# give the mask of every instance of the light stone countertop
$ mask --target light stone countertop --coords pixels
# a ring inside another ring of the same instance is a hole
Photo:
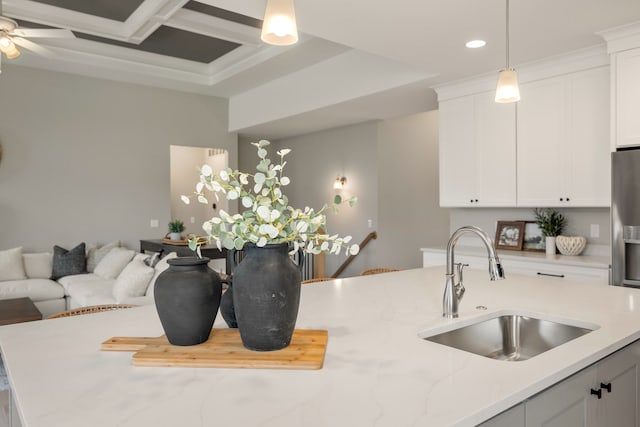
[[[609,269],[612,257],[603,255],[586,255],[570,256],[558,254],[554,255],[547,255],[543,252],[531,251],[521,251],[497,250],[500,259],[522,260],[529,262],[546,263],[582,267],[589,267],[603,269]],[[455,255],[466,255],[487,256],[487,252],[485,246],[455,246]],[[446,253],[446,247],[434,247],[432,248],[421,248],[421,252]]]
[[[493,416],[640,338],[640,290],[618,287],[586,285],[553,278],[531,278],[508,274],[505,281],[489,282],[486,272],[475,270],[465,272],[466,293],[460,307],[460,319],[446,320],[440,315],[444,281],[444,266],[304,285],[297,328],[328,329],[329,339],[324,368],[314,371],[238,369],[133,367],[130,353],[100,352],[100,342],[114,336],[157,336],[163,333],[153,306],[0,327],[0,344],[24,427],[129,426],[208,426],[217,425],[281,427],[360,426],[472,426]],[[502,310],[513,310],[597,324],[599,329],[527,361],[517,362],[497,361],[419,339],[418,332],[469,321]],[[488,311],[477,311],[479,304],[487,307]],[[220,315],[215,326],[224,326]]]

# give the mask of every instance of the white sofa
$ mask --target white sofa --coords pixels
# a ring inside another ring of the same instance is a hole
[[[69,309],[86,306],[118,303],[143,305],[153,303],[153,292],[155,281],[160,273],[168,267],[167,260],[177,256],[175,252],[169,254],[152,266],[144,263],[154,256],[143,254],[136,254],[133,250],[115,246],[111,247],[104,246],[105,250],[100,259],[93,259],[94,263],[87,263],[91,273],[68,275],[52,281],[52,253],[22,253],[22,248],[16,248],[0,251],[0,299],[30,297],[45,318],[52,314]]]

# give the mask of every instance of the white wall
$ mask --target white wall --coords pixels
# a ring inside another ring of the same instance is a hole
[[[196,95],[3,64],[0,80],[0,142],[5,150],[0,167],[0,249],[22,245],[26,251],[50,251],[55,243],[67,248],[81,242],[106,242],[119,239],[135,248],[141,238],[159,238],[165,236],[170,218],[170,193],[169,146],[173,144],[227,148],[231,167],[237,165],[237,135],[227,133],[227,103],[224,99]],[[158,219],[160,228],[150,228],[150,219]]]

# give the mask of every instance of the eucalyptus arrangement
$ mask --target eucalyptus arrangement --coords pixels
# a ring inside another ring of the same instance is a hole
[[[534,208],[535,221],[544,236],[554,237],[561,234],[566,224],[566,219],[561,213],[554,209],[550,208],[542,209]]]
[[[322,252],[338,254],[342,251],[347,255],[356,255],[359,251],[359,245],[350,243],[352,236],[340,237],[336,234],[330,235],[323,231],[326,227],[326,213],[330,208],[335,212],[338,206],[344,202],[352,206],[358,201],[355,197],[345,200],[337,194],[331,204],[325,204],[319,211],[309,207],[299,209],[289,206],[288,198],[283,192],[283,188],[290,184],[290,179],[282,172],[287,162],[283,159],[292,150],[286,149],[278,151],[279,163],[275,164],[267,157],[268,153],[266,147],[271,143],[265,139],[253,144],[256,148],[259,161],[253,174],[227,168],[216,173],[206,164],[199,169],[200,178],[193,196],[180,196],[183,202],[189,205],[191,197],[195,197],[200,203],[209,203],[204,191],[212,192],[217,201],[221,194],[229,201],[239,200],[244,209],[241,213],[232,215],[221,209],[218,217],[214,217],[204,223],[203,228],[210,241],[214,239],[218,248],[234,249],[241,250],[247,242],[260,247],[274,243],[290,243],[292,255],[300,249],[307,253],[318,254]],[[194,238],[189,241],[189,248],[197,251],[198,243]]]

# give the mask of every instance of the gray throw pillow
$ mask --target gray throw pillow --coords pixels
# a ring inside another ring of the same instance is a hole
[[[85,244],[84,242],[71,249],[70,251],[56,245],[54,246],[53,251],[52,275],[51,279],[56,280],[62,277],[66,276],[86,273],[86,265]]]

